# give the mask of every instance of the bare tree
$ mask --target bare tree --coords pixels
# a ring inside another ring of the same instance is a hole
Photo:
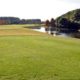
[[[49,20],[46,20],[45,23],[45,29],[46,33],[48,33],[50,25],[50,24]]]
[[[53,17],[50,22],[50,31],[51,35],[53,35],[53,31],[57,30],[56,29],[55,21]]]

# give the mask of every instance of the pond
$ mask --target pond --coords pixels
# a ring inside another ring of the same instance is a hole
[[[46,33],[46,32],[44,27],[39,28],[41,29],[33,29],[33,30],[41,32]]]
[[[53,36],[57,36],[66,37],[72,37],[68,34],[64,33],[58,33],[55,31],[52,32],[54,33]],[[46,28],[42,27],[39,29],[32,29],[39,32],[41,32],[46,33],[45,29]],[[48,34],[50,34],[50,31],[48,31]]]

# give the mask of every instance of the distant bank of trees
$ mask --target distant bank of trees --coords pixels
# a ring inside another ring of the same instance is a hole
[[[39,19],[21,19],[17,17],[0,17],[0,25],[15,24],[41,24],[41,20]]]
[[[20,23],[20,19],[16,17],[0,17],[0,25],[9,24],[19,24]]]

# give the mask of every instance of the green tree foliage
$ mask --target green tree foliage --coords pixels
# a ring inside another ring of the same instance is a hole
[[[62,18],[59,22],[59,26],[58,27],[60,32],[70,33],[74,32],[78,32],[78,31],[80,28],[79,29],[80,24],[73,22],[72,22],[69,20],[65,18]]]
[[[80,9],[79,9],[75,12],[74,17],[75,22],[76,21],[80,21]]]
[[[80,9],[76,9],[76,10],[71,11],[61,16],[56,19],[57,26],[59,29],[59,31],[68,32],[76,32],[80,30]]]

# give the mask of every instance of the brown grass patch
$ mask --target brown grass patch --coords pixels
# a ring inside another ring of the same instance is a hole
[[[31,30],[32,29],[27,29],[21,28],[19,29],[0,29],[0,35],[45,35],[45,33],[43,33]]]

